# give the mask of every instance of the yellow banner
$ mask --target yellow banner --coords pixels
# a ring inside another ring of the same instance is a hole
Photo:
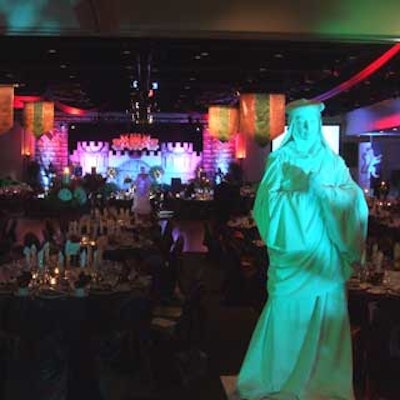
[[[14,85],[0,85],[0,134],[3,134],[7,132],[13,127],[14,117],[14,109],[13,105],[14,101]]]

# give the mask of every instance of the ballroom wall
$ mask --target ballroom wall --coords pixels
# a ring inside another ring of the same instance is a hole
[[[19,124],[15,124],[12,129],[8,132],[0,135],[0,177],[10,177],[18,180],[22,179],[23,171],[23,165],[24,159],[22,155],[22,146],[23,130]]]

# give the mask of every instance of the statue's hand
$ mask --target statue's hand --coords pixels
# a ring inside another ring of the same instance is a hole
[[[319,197],[322,197],[326,188],[326,186],[323,181],[321,175],[321,174],[310,172],[308,176],[309,182],[309,190],[315,194]]]
[[[309,179],[307,173],[303,170],[297,166],[289,163],[284,163],[282,168],[283,174],[282,189],[292,191],[307,191],[309,184]]]

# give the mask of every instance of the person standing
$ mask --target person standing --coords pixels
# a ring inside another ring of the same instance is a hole
[[[134,183],[135,187],[134,201],[133,202],[132,210],[134,213],[137,218],[149,216],[152,212],[152,209],[150,201],[150,193],[152,181],[148,173],[146,172],[145,167],[141,167],[140,172],[137,177]]]
[[[336,399],[354,400],[352,381],[352,357],[350,332],[345,283],[352,273],[352,265],[360,260],[365,241],[368,215],[368,209],[362,190],[353,180],[343,159],[332,151],[323,138],[321,113],[324,108],[323,103],[302,99],[288,104],[286,109],[289,119],[289,127],[281,147],[269,155],[265,173],[258,189],[253,212],[260,234],[267,246],[270,260],[268,275],[268,300],[260,316],[252,337],[238,377],[237,390],[240,398],[250,400],[273,399],[329,400]]]

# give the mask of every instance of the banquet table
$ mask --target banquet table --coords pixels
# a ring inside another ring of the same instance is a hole
[[[117,384],[110,381],[110,376],[115,376],[115,370],[133,376],[141,367],[141,360],[137,355],[143,353],[141,347],[147,336],[147,331],[151,318],[151,301],[146,285],[137,284],[109,289],[94,288],[82,297],[58,291],[44,290],[25,296],[18,296],[7,286],[0,289],[0,352],[2,353],[0,370],[3,384],[1,398],[6,400],[31,399],[106,399],[105,392],[111,393],[114,389],[104,387]]]
[[[400,366],[400,291],[398,287],[392,287],[386,283],[374,284],[350,280],[348,294],[350,319],[353,325],[361,327],[362,347],[362,359],[359,366],[363,369],[363,373],[369,385],[369,389],[372,394],[385,394],[391,398],[400,398],[400,384],[398,380],[398,373]]]

